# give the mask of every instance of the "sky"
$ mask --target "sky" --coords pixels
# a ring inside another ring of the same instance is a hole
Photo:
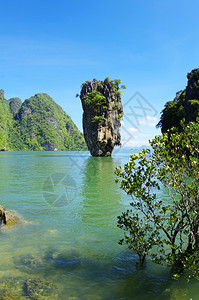
[[[22,101],[38,93],[48,93],[69,115],[82,132],[82,109],[80,99],[74,96],[80,92],[82,82],[96,78],[103,81],[107,76],[113,79],[119,78],[126,87],[122,101],[124,108],[124,117],[122,123],[122,135],[123,145],[133,147],[145,144],[161,131],[154,126],[159,122],[160,114],[166,102],[174,99],[176,92],[186,87],[187,81],[186,74],[193,69],[199,67],[199,31],[198,20],[199,2],[192,0],[188,1],[168,0],[132,1],[126,0],[121,1],[115,0],[88,1],[46,0],[0,0],[1,13],[0,24],[0,88],[4,89],[6,99],[13,97],[20,97]]]

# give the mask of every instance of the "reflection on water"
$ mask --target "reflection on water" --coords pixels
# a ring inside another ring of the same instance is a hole
[[[91,253],[96,257],[112,257],[118,253],[121,249],[117,243],[120,232],[116,225],[117,219],[117,215],[119,215],[122,207],[121,202],[121,194],[118,190],[116,184],[114,184],[114,167],[115,169],[113,158],[100,158],[90,157],[85,162],[83,176],[82,200],[80,213],[82,222],[81,227],[77,229],[81,231],[81,239],[84,245],[87,249],[85,253]],[[110,253],[110,240],[116,244]],[[87,243],[85,244],[86,239]]]
[[[196,299],[199,292],[199,286],[197,281],[187,282],[185,278],[178,281],[171,280],[169,271],[162,267],[148,262],[146,266],[140,270],[137,266],[137,257],[116,243],[124,233],[116,227],[117,217],[127,205],[129,199],[118,187],[114,182],[114,170],[117,165],[123,165],[128,159],[129,153],[120,151],[112,158],[98,158],[90,157],[88,152],[60,152],[56,153],[40,152],[27,152],[5,153],[0,155],[0,185],[1,195],[0,204],[16,211],[26,222],[18,224],[14,227],[0,231],[0,299],[6,292],[5,279],[7,283],[7,289],[18,289],[15,299],[19,299],[19,294],[26,299],[45,296],[44,292],[48,294],[48,299],[66,299],[70,297],[78,299]],[[58,173],[71,177],[75,182],[75,197],[72,202],[63,203],[63,206],[57,206],[45,200],[42,191],[46,178]],[[162,190],[159,196],[167,199]]]

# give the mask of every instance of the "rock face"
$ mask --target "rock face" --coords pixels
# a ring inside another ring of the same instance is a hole
[[[186,122],[195,121],[198,116],[199,96],[199,69],[195,69],[188,73],[187,76],[188,81],[187,86],[185,92],[186,94],[185,99],[184,106],[186,113]]]
[[[9,100],[9,104],[10,112],[14,115],[18,112],[22,104],[22,102],[20,98],[12,98],[10,99]]]
[[[182,131],[181,120],[185,119],[185,123],[189,123],[191,121],[195,121],[199,116],[199,68],[193,70],[186,75],[188,80],[187,85],[185,89],[177,92],[175,97],[173,101],[168,101],[165,105],[164,109],[162,111],[161,117],[159,122],[156,126],[161,128],[162,133],[165,133],[169,128],[175,127]]]
[[[199,90],[198,88],[199,84],[198,79],[199,81],[199,69],[194,69],[189,73],[187,74],[188,84],[187,82],[186,93],[186,101],[195,99],[199,99]]]
[[[17,223],[18,220],[16,216],[13,216],[15,215],[11,212],[7,210],[2,206],[0,204],[0,225],[15,225],[13,224]]]
[[[120,85],[120,80],[111,81],[107,78],[103,81],[99,81],[95,79],[92,81],[86,81],[82,86],[80,97],[82,103],[83,111],[83,126],[84,136],[89,150],[92,156],[111,156],[115,145],[121,145],[121,134],[120,136],[121,119],[123,115],[123,109],[121,101],[121,92],[119,91]]]
[[[3,97],[4,99],[4,90],[2,89],[0,89],[0,97]]]

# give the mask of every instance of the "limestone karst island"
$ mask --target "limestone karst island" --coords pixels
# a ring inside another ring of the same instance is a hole
[[[86,150],[87,148],[82,134],[72,120],[70,116],[66,114],[62,108],[47,94],[41,93],[27,99],[22,103],[21,98],[13,98],[6,100],[4,96],[4,91],[0,89],[0,149],[7,150],[21,151],[32,150],[39,151],[37,150],[53,151],[76,150]]]
[[[80,96],[82,104],[83,110],[83,128],[85,140],[92,156],[111,156],[114,146],[121,146],[121,137],[120,133],[121,121],[123,114],[123,109],[121,99],[122,91],[121,93],[120,88],[125,88],[125,86],[121,85],[121,81],[118,79],[112,81],[107,77],[104,81],[100,81],[95,79],[92,81],[85,81],[82,85]]]

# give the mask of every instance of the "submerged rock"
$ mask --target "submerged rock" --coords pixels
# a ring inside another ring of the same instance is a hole
[[[57,289],[53,283],[46,280],[36,278],[32,278],[25,281],[25,291],[28,296],[32,299],[36,300],[43,299],[58,299],[56,294],[55,293]],[[52,295],[53,293],[53,297]],[[47,297],[49,298],[46,298]]]
[[[40,269],[42,268],[44,263],[41,257],[34,255],[29,255],[25,256],[19,256],[15,258],[15,264],[17,268],[21,268],[29,270],[32,272],[33,269]]]
[[[24,295],[23,289],[24,285],[24,279],[21,277],[15,277],[17,278],[12,277],[8,277],[3,279],[1,277],[0,284],[0,300],[6,300],[19,299],[17,300],[27,299]]]
[[[115,145],[121,145],[121,134],[120,136],[121,119],[123,115],[123,109],[121,101],[120,80],[116,80],[112,81],[108,78],[103,81],[99,81],[95,79],[92,81],[86,81],[82,86],[80,97],[82,103],[83,109],[83,126],[84,136],[89,150],[92,156],[111,156]],[[125,86],[121,86],[121,88],[125,88]]]
[[[37,300],[46,299],[58,299],[58,289],[55,285],[55,284],[50,281],[45,280],[40,278],[27,278],[29,279],[22,277],[9,277],[0,280],[0,300],[7,300],[18,299],[16,300],[29,299]]]
[[[18,218],[10,211],[7,210],[7,209],[0,205],[0,225],[13,225],[18,222]]]

